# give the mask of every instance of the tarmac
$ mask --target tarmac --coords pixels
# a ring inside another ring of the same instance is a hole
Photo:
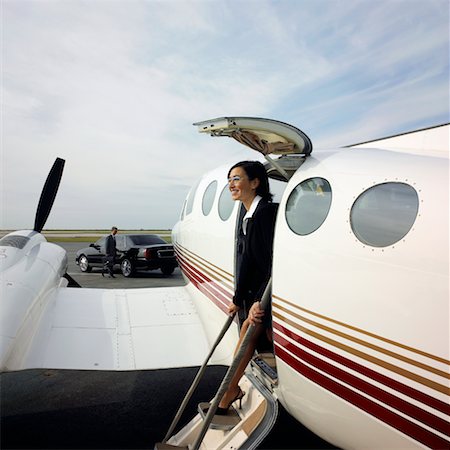
[[[197,372],[198,367],[159,370],[122,372],[35,369],[1,374],[1,449],[153,449],[155,443],[162,441],[182,400]],[[292,418],[281,406],[276,424],[269,435],[258,448],[263,449],[328,449],[332,447]],[[223,366],[210,366],[190,401],[176,431],[183,426],[195,415],[198,403],[213,398],[227,369]]]

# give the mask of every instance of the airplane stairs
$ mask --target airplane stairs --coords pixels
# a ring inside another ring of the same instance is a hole
[[[242,409],[236,407],[237,402],[232,406],[227,416],[214,415],[206,431],[203,430],[206,413],[210,403],[199,403],[198,408],[198,414],[179,431],[164,442],[155,444],[155,450],[173,450],[177,449],[194,450],[216,450],[255,449],[267,435],[275,423],[278,413],[278,403],[273,390],[277,383],[277,379],[273,354],[261,354],[254,357],[240,383],[241,389],[246,393],[242,401]],[[198,437],[204,432],[203,439]]]

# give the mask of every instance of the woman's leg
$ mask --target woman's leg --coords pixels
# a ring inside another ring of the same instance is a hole
[[[243,375],[248,364],[252,358],[255,350],[258,339],[264,328],[261,324],[257,324],[243,356],[240,362],[227,390],[223,396],[218,406],[222,408],[227,408],[232,400],[239,394],[239,382]],[[236,354],[244,338],[250,324],[247,318],[241,328],[239,340],[234,353]]]

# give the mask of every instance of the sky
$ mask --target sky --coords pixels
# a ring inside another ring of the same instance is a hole
[[[254,158],[253,152],[230,139],[215,139],[199,133],[192,123],[222,116],[264,117],[286,122],[300,128],[311,138],[314,148],[338,147],[449,122],[449,0],[161,0],[1,0],[1,166],[0,229],[31,229],[43,184],[56,156],[66,160],[62,181],[45,229],[102,229],[115,225],[122,229],[170,229],[175,225],[189,188],[206,172],[229,161]]]

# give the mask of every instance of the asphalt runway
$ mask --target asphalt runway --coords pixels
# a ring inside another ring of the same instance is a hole
[[[134,277],[127,278],[122,275],[117,265],[115,269],[116,278],[101,277],[101,269],[97,268],[93,268],[91,273],[82,273],[75,261],[76,253],[78,250],[88,246],[90,242],[81,242],[73,243],[60,242],[55,243],[66,250],[68,257],[68,273],[81,287],[92,288],[111,288],[111,289],[160,287],[179,286],[185,285],[184,279],[179,268],[176,268],[173,274],[169,276],[163,275],[160,270],[150,271],[141,271],[136,273]]]
[[[199,368],[189,367],[160,370],[118,372],[114,371],[90,371],[35,369],[1,374],[1,449],[153,449],[156,442],[161,442]],[[278,418],[273,429],[257,449],[331,449],[335,448],[298,423],[280,404]],[[197,412],[198,403],[212,398],[217,390],[226,371],[225,366],[209,366],[186,408],[175,431],[185,425]]]

